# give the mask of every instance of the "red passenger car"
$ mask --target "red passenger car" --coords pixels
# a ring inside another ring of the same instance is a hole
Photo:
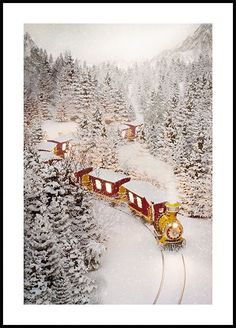
[[[146,219],[150,223],[156,222],[165,210],[165,204],[167,200],[166,195],[156,187],[151,184],[150,183],[138,180],[133,180],[124,184],[123,186],[126,190],[126,198],[130,208]]]
[[[120,196],[120,187],[125,183],[129,181],[130,181],[130,177],[127,177],[126,175],[106,169],[96,169],[88,174],[90,181],[92,190],[99,194],[113,198],[119,200]]]

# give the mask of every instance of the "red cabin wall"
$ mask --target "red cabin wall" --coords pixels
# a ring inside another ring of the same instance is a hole
[[[109,197],[116,197],[118,196],[119,188],[121,185],[130,180],[130,178],[125,178],[116,182],[112,182],[105,180],[101,179],[97,177],[90,176],[90,181],[92,182],[93,188],[94,191],[100,194],[102,194]],[[107,192],[106,189],[105,183],[110,183],[111,185],[111,193]],[[101,189],[97,189],[96,185],[95,180],[99,180],[101,183]]]
[[[94,168],[86,168],[84,169],[83,169],[77,172],[75,172],[75,175],[77,180],[76,182],[80,183],[82,177],[86,174],[90,173],[93,169]]]
[[[120,186],[125,183],[129,181],[130,181],[131,178],[125,178],[121,180],[120,180],[115,183],[114,184],[114,193],[117,195],[119,191]]]
[[[69,141],[63,142],[58,142],[54,140],[48,140],[46,141],[55,143],[55,148],[53,149],[56,149],[56,155],[64,158],[64,156],[65,152],[68,149]],[[66,149],[65,151],[63,150],[62,149],[62,145],[65,144],[66,144]]]
[[[98,179],[100,178],[90,176],[90,180],[92,183],[93,187],[93,191],[97,192],[98,194],[102,194],[110,197],[114,197],[114,184],[108,181],[102,180],[104,179]],[[111,191],[113,192],[109,193],[107,192],[105,187],[105,183],[107,182],[111,183]],[[101,189],[98,189],[95,182],[97,180],[99,180],[101,183]]]
[[[146,216],[148,215],[148,210],[150,206],[146,200],[145,198],[141,197],[138,195],[129,190],[127,190],[127,197],[129,205],[136,210]],[[137,204],[137,196],[141,199],[142,203],[142,208],[140,208]],[[134,203],[131,202],[129,198],[129,194],[128,194],[130,191],[133,195],[134,199]]]
[[[55,154],[64,158],[64,155],[66,151],[68,148],[68,146],[69,142],[62,142],[62,143],[58,142],[55,147],[56,147],[56,148],[57,153]],[[66,150],[62,150],[62,148],[63,144],[66,144]]]

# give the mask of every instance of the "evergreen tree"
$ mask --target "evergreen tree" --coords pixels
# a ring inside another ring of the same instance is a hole
[[[58,273],[59,265],[59,257],[57,251],[55,239],[52,232],[47,216],[38,214],[36,213],[33,227],[32,227],[30,240],[31,248],[31,256],[27,258],[28,262],[25,262],[25,303],[36,304],[51,304],[52,291],[51,289],[53,280],[54,280]]]
[[[52,289],[52,303],[55,304],[73,304],[72,301],[72,292],[69,280],[66,275],[63,269],[61,268],[60,267],[59,272],[53,282]]]
[[[166,108],[161,89],[159,89],[158,92],[152,91],[150,100],[148,104],[148,109],[144,116],[144,124],[145,129],[144,131],[147,143],[148,143],[150,151],[153,155],[157,156],[161,156],[165,151],[164,134],[165,134],[164,125],[163,123],[165,118],[165,110]]]
[[[211,124],[212,118],[212,114],[211,101],[212,97],[211,74],[211,63],[203,58],[200,58],[199,62],[193,64],[190,73],[186,86],[185,102],[183,112],[184,118],[181,132],[182,136],[178,141],[177,145],[176,166],[176,171],[179,181],[180,194],[182,195],[183,209],[188,216],[197,217],[211,217],[211,186],[212,148],[212,128]]]
[[[96,289],[94,282],[88,276],[88,270],[91,270],[91,264],[96,256],[99,257],[97,252],[93,250],[91,242],[96,241],[97,245],[103,241],[101,235],[92,215],[78,199],[82,201],[85,196],[72,182],[70,178],[72,174],[70,161],[65,160],[51,165],[47,164],[39,163],[38,158],[26,147],[25,158],[25,252],[25,298],[27,303],[32,303],[43,304],[56,302],[62,304],[63,300],[60,295],[61,290],[67,289],[64,300],[65,302],[69,299],[69,303],[76,304],[91,303]],[[73,227],[77,224],[74,222],[79,222],[81,230],[85,234],[78,239],[74,233]],[[62,275],[66,276],[64,283],[60,279],[55,281],[54,270],[62,270]],[[90,262],[85,260],[84,244],[87,244],[93,255],[89,257]],[[60,259],[57,266],[55,255]],[[45,247],[40,248],[40,239]],[[93,236],[97,228],[97,239]]]

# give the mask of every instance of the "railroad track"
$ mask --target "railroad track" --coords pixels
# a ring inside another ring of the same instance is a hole
[[[166,267],[165,254],[164,250],[161,250],[162,266],[161,280],[160,282],[156,296],[152,304],[156,305],[163,289],[165,278]],[[181,304],[183,299],[184,294],[186,285],[186,277],[187,277],[185,261],[184,256],[181,252],[180,256],[183,270],[183,279],[181,291],[177,304]],[[144,226],[150,231],[156,240],[158,240],[158,238],[155,230],[152,230],[149,225],[148,225],[144,222],[143,221]],[[132,217],[134,216],[130,214],[129,213],[124,211],[119,208],[115,207],[115,209],[123,213]]]
[[[162,261],[162,272],[161,279],[157,294],[153,302],[153,304],[156,304],[158,300],[160,295],[163,288],[164,281],[165,269],[165,260],[163,251],[161,249]]]
[[[163,250],[161,250],[162,262],[162,268],[161,279],[159,287],[155,298],[153,302],[153,304],[157,304],[157,302],[161,294],[161,292],[163,289],[164,282],[165,278],[165,269],[166,265],[165,262],[165,254]],[[181,256],[181,260],[183,271],[183,281],[181,291],[177,304],[181,304],[183,299],[184,291],[185,293],[186,281],[186,268],[184,256],[183,254],[178,254]],[[151,229],[145,222],[144,225],[152,234],[157,241],[158,238],[156,232]]]
[[[153,302],[153,304],[158,304],[158,300],[162,292],[165,279],[166,267],[165,255],[163,250],[161,250],[162,260],[162,271],[160,284],[155,298]],[[182,286],[179,298],[178,299],[177,304],[181,304],[183,299],[184,294],[186,285],[186,267],[185,263],[184,256],[183,254],[179,254],[182,265],[183,271],[183,279]]]
[[[181,254],[182,262],[183,264],[184,276],[182,289],[180,297],[178,301],[178,304],[181,304],[182,302],[183,297],[186,285],[186,267],[185,263],[184,256],[185,255]]]

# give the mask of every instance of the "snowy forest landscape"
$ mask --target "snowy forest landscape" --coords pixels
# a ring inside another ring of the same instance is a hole
[[[153,304],[161,278],[161,253],[156,241],[140,220],[126,208],[114,206],[72,182],[77,166],[108,169],[152,184],[165,192],[169,201],[181,201],[179,217],[184,227],[184,233],[187,243],[182,252],[185,256],[187,275],[186,288],[182,304],[211,304],[211,234],[212,210],[212,25],[202,24],[178,46],[160,53],[150,59],[124,67],[111,62],[90,65],[78,58],[74,58],[69,50],[55,58],[46,50],[39,47],[27,31],[24,37],[24,304]],[[177,278],[181,276],[175,254],[167,254],[168,266],[167,284],[163,288],[165,292],[159,300],[160,305],[177,303],[179,283]],[[46,161],[39,149],[45,141],[60,138],[72,140],[69,155],[61,160]],[[121,137],[121,127],[128,122],[142,124],[143,128],[132,142]],[[170,277],[175,273],[176,280]]]

